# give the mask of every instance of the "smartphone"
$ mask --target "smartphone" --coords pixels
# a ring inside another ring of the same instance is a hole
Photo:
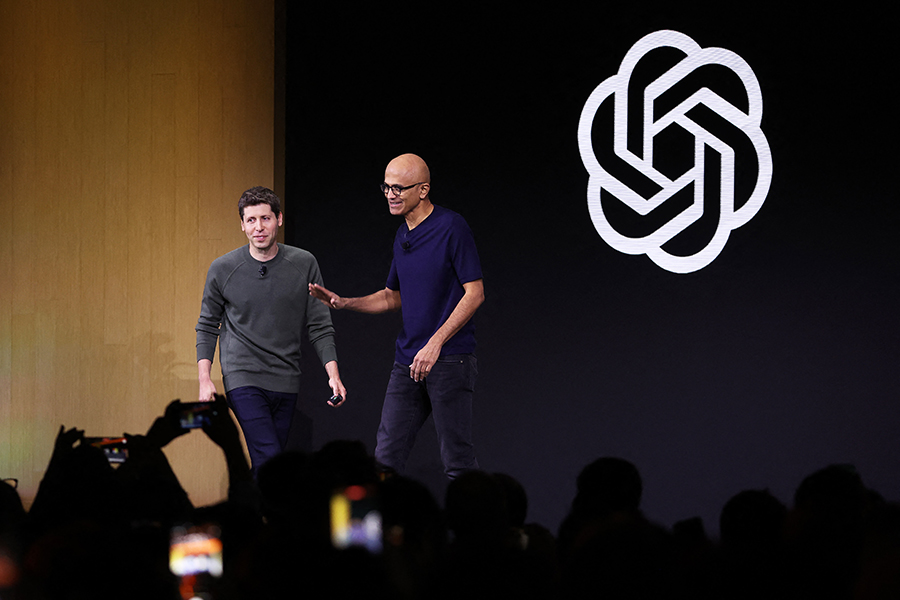
[[[85,437],[84,442],[101,449],[110,464],[120,464],[125,462],[128,456],[127,440],[123,437]]]
[[[191,598],[210,599],[214,580],[222,576],[223,570],[221,531],[217,524],[211,523],[197,525],[186,523],[172,528],[170,538],[169,568],[172,573],[180,578],[179,587],[183,598]]]
[[[179,424],[181,428],[186,429],[200,428],[205,424],[209,424],[211,417],[218,414],[219,406],[212,402],[190,402],[181,404],[178,414]]]
[[[380,553],[383,547],[382,534],[382,519],[378,504],[374,486],[353,485],[336,491],[332,496],[330,506],[331,534],[332,543],[335,548],[344,549],[353,546],[362,547],[375,554]]]

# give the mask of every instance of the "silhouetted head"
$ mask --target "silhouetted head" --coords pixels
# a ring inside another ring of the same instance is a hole
[[[279,454],[262,465],[258,472],[257,483],[262,497],[264,514],[271,524],[281,524],[303,518],[303,513],[311,511],[316,506],[315,514],[324,511],[327,518],[327,502],[330,492],[319,479],[313,476],[309,456],[300,452],[290,451]]]
[[[493,473],[492,475],[502,488],[505,497],[507,508],[509,526],[513,527],[520,528],[524,525],[527,514],[528,502],[525,490],[521,483],[511,476],[503,473]]]
[[[596,460],[585,467],[577,477],[577,493],[573,503],[573,510],[581,510],[592,513],[601,514],[618,511],[635,511],[639,509],[642,493],[642,481],[637,468],[631,463],[623,459],[614,457],[604,457]]]
[[[433,495],[422,483],[400,476],[393,476],[381,483],[378,487],[385,539],[388,545],[421,550],[423,548],[438,549],[446,541],[443,514]]]
[[[24,519],[26,515],[23,505],[16,489],[11,485],[4,481],[0,481],[0,534],[10,529],[17,527]]]
[[[859,474],[852,465],[831,465],[806,476],[794,494],[794,508],[807,517],[817,519],[842,520],[859,516],[864,508],[866,500],[866,489]]]
[[[506,532],[508,519],[503,489],[498,481],[491,475],[481,471],[467,471],[449,483],[446,494],[445,507],[448,526],[456,535],[457,539],[464,538],[492,539]]]
[[[735,548],[754,548],[763,549],[772,547],[781,541],[787,510],[785,506],[767,490],[745,490],[735,495],[724,505],[720,517],[720,536],[722,545]]]
[[[312,456],[311,467],[318,472],[322,479],[328,481],[334,488],[355,485],[375,484],[377,480],[377,473],[374,459],[369,454],[364,444],[357,440],[334,440],[327,443],[317,452]]]

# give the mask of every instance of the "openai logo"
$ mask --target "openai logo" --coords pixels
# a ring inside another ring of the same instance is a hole
[[[581,156],[589,175],[588,205],[593,224],[603,239],[616,250],[628,254],[645,254],[658,266],[675,273],[691,273],[708,265],[719,255],[733,230],[747,223],[760,209],[768,192],[772,175],[772,159],[767,140],[761,130],[762,98],[759,84],[749,65],[737,54],[722,48],[703,48],[680,32],[663,30],[645,36],[628,51],[617,73],[600,84],[589,97],[580,116],[578,139]]]

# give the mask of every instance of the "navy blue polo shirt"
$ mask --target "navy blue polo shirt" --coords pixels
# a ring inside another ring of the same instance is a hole
[[[463,284],[483,278],[479,259],[472,232],[464,219],[459,214],[434,204],[432,213],[410,232],[405,221],[399,228],[393,245],[393,260],[386,287],[400,292],[403,327],[397,339],[395,361],[409,366],[416,354],[446,321],[464,294]],[[476,346],[474,320],[470,319],[442,348],[441,355],[473,353]]]

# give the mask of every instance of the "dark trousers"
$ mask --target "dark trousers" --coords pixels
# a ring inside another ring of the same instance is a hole
[[[274,392],[250,386],[233,389],[226,394],[228,404],[237,418],[243,432],[251,459],[252,472],[255,479],[259,468],[268,460],[282,452],[287,442],[298,394],[292,393]]]
[[[479,469],[472,440],[472,412],[474,385],[477,373],[477,361],[473,354],[441,356],[425,380],[417,382],[410,377],[410,367],[394,362],[385,397],[375,450],[375,458],[383,466],[399,472],[403,471],[417,435],[428,416],[432,413],[445,473],[451,480],[467,470]]]

